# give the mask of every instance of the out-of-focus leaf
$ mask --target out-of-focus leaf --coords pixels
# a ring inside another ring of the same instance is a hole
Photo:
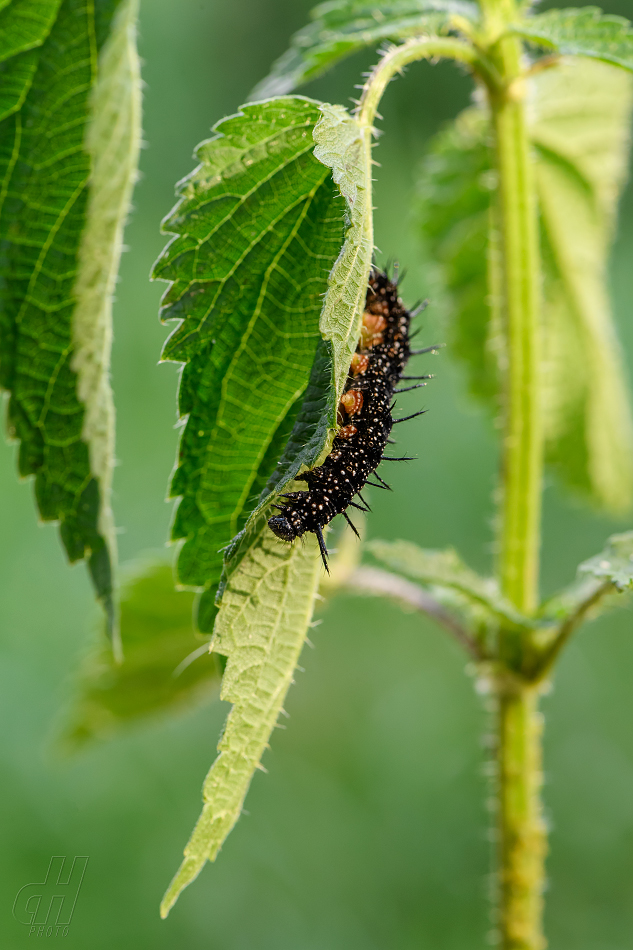
[[[630,504],[633,481],[633,456],[629,399],[606,287],[607,257],[614,230],[617,201],[625,176],[632,83],[627,74],[601,63],[577,59],[539,73],[532,82],[531,133],[535,148],[535,168],[540,209],[544,273],[544,354],[543,377],[547,457],[565,483],[612,510],[623,510]],[[433,256],[442,263],[447,290],[452,294],[454,350],[467,364],[472,392],[494,403],[504,354],[498,331],[494,212],[494,182],[488,121],[484,113],[471,108],[436,139],[424,164],[420,190],[422,229]],[[487,251],[484,235],[491,222]]]
[[[423,549],[411,542],[400,540],[392,542],[376,540],[367,543],[366,548],[374,558],[396,572],[430,587],[437,594],[439,602],[446,602],[441,595],[442,591],[453,592],[480,608],[491,618],[506,625],[522,627],[530,625],[530,621],[518,612],[501,594],[494,578],[480,576],[465,564],[454,549],[437,550]],[[451,595],[449,603],[454,602]]]
[[[619,16],[605,15],[595,6],[576,9],[554,9],[529,17],[512,27],[513,31],[537,45],[562,54],[592,57],[633,71],[633,32],[629,21]]]
[[[180,497],[172,532],[174,538],[185,540],[178,559],[178,582],[204,590],[198,609],[199,629],[211,631],[215,614],[214,601],[223,561],[221,551],[242,528],[282,454],[298,416],[315,358],[320,360],[319,380],[332,377],[326,354],[319,350],[319,316],[330,270],[339,253],[343,237],[343,206],[329,169],[314,157],[313,129],[320,116],[319,104],[302,97],[288,97],[251,105],[215,126],[215,136],[197,148],[200,166],[179,185],[180,200],[163,225],[176,235],[155,265],[154,276],[172,282],[163,299],[162,319],[180,321],[165,345],[164,358],[184,362],[179,395],[179,412],[187,421],[180,443],[179,463],[171,485],[171,497]],[[309,448],[298,464],[306,464],[315,448]]]
[[[609,582],[620,591],[633,587],[633,531],[615,535],[610,537],[604,550],[598,555],[580,564],[578,570],[580,574],[588,574],[598,579]]]
[[[598,62],[577,59],[542,73],[536,80],[536,99],[531,131],[537,157],[536,176],[541,215],[546,307],[544,325],[544,404],[548,457],[569,484],[593,495],[596,500],[612,511],[626,510],[631,504],[633,487],[633,431],[629,397],[616,330],[613,324],[607,284],[608,253],[614,235],[617,201],[626,177],[633,89],[633,80],[624,72]]]
[[[290,47],[274,65],[269,75],[253,90],[252,99],[285,94],[323,73],[347,56],[364,47],[375,45],[385,39],[400,39],[415,35],[448,31],[453,13],[475,22],[480,14],[476,5],[465,0],[383,0],[374,4],[363,0],[335,0],[318,5],[311,12],[312,22],[293,36]]]
[[[469,388],[474,396],[494,404],[500,388],[498,351],[500,344],[490,306],[489,243],[491,196],[495,188],[495,178],[492,170],[491,135],[487,116],[480,108],[469,108],[435,137],[423,162],[418,184],[420,226],[433,259],[441,265],[443,283],[451,300],[450,347],[455,356],[465,362],[468,372]]]
[[[312,614],[321,566],[315,539],[310,534],[304,544],[290,545],[279,542],[265,524],[259,536],[250,547],[237,568],[230,573],[215,626],[213,649],[228,657],[220,697],[233,703],[218,749],[219,753],[206,779],[203,792],[204,808],[185,851],[185,858],[163,899],[161,915],[166,916],[184,887],[193,881],[208,860],[213,860],[239,817],[254,771],[258,767],[280,713],[298,661]]]
[[[34,475],[36,499],[42,519],[59,521],[62,539],[71,562],[86,557],[98,596],[104,604],[113,635],[116,625],[112,591],[112,563],[115,552],[109,504],[113,441],[111,397],[108,380],[111,331],[110,307],[121,249],[122,231],[135,178],[140,137],[140,82],[135,40],[137,0],[115,0],[95,6],[87,0],[15,0],[0,12],[0,177],[0,385],[11,393],[7,418],[10,436],[20,441],[19,468],[21,476]]]
[[[136,567],[121,596],[121,632],[125,658],[121,664],[114,661],[110,650],[105,643],[88,659],[77,686],[78,696],[63,737],[63,743],[73,751],[97,739],[107,738],[121,729],[155,715],[211,698],[218,694],[223,665],[219,656],[208,653],[208,641],[202,642],[194,633],[192,618],[193,593],[174,590],[173,567],[161,561]]]

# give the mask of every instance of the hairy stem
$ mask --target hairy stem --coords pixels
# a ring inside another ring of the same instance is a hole
[[[541,719],[538,709],[538,687],[501,689],[498,698],[497,724],[498,728],[498,819],[499,841],[498,902],[498,925],[503,950],[541,950],[546,946],[541,927],[544,879],[543,868],[547,847],[547,835],[543,819],[540,794],[542,781],[541,746]]]
[[[494,61],[504,81],[503,92],[489,91],[495,136],[498,179],[498,216],[503,320],[507,360],[505,374],[498,573],[502,592],[521,611],[528,614],[537,609],[538,593],[543,446],[540,404],[540,371],[539,256],[536,202],[524,100],[525,82],[522,72],[522,48],[517,38],[506,36],[494,42]],[[523,680],[513,679],[510,690],[502,682],[498,696],[498,738],[499,895],[498,922],[502,950],[542,950],[546,945],[542,929],[542,914],[546,833],[541,814],[541,731],[537,689]],[[484,0],[484,14],[490,37],[495,39],[516,13],[514,0]],[[518,670],[530,647],[528,630],[519,636],[510,630],[501,633],[500,657]]]

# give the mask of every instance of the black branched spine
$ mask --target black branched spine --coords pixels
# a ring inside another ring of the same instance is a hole
[[[410,355],[409,332],[411,317],[399,298],[397,285],[383,272],[373,269],[370,276],[360,342],[353,359],[347,384],[339,406],[339,431],[334,440],[332,450],[321,466],[297,476],[297,480],[308,482],[308,490],[289,493],[282,497],[287,501],[267,523],[276,536],[289,542],[310,530],[317,535],[324,564],[327,571],[327,554],[322,529],[338,514],[345,514],[348,506],[359,507],[353,501],[382,460],[393,424],[393,395]]]

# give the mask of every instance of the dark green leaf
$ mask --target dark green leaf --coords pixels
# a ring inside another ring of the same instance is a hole
[[[322,116],[314,130],[315,156],[332,170],[333,177],[347,203],[348,221],[344,244],[330,274],[319,323],[323,340],[317,349],[310,379],[302,407],[283,455],[246,527],[235,537],[225,553],[225,575],[220,586],[220,597],[227,578],[238,566],[254,539],[258,537],[267,516],[266,508],[274,495],[289,489],[293,479],[302,466],[311,467],[328,452],[335,433],[338,402],[348,376],[350,363],[359,337],[373,250],[373,219],[370,171],[371,131],[362,129],[343,107],[320,104]],[[201,614],[212,617],[210,599],[205,591],[200,602]]]
[[[217,124],[214,137],[198,147],[199,167],[180,185],[180,201],[166,220],[165,230],[177,234],[155,266],[154,276],[172,281],[163,301],[162,319],[181,321],[165,345],[164,358],[185,362],[179,394],[180,414],[187,419],[180,446],[179,464],[171,486],[172,497],[180,497],[172,537],[185,539],[178,561],[179,582],[205,591],[198,610],[199,627],[208,631],[214,615],[213,600],[222,569],[222,550],[242,528],[281,455],[299,413],[319,342],[319,318],[328,277],[343,240],[343,206],[329,169],[314,157],[313,128],[320,116],[319,105],[301,96],[247,106],[237,115]]]
[[[252,98],[256,99],[288,93],[298,86],[320,75],[341,60],[361,48],[374,45],[385,39],[399,39],[414,35],[446,31],[449,27],[452,14],[456,14],[474,21],[478,20],[478,10],[475,4],[461,0],[383,0],[377,3],[369,3],[365,0],[336,0],[318,5],[311,13],[312,22],[293,36],[289,49],[274,65],[268,77],[253,90]]]
[[[78,697],[63,737],[64,744],[73,751],[97,739],[106,738],[124,727],[141,721],[145,718],[209,698],[217,694],[224,664],[216,654],[209,654],[208,644],[194,634],[192,619],[193,593],[175,591],[172,566],[162,561],[136,566],[121,595],[121,633],[124,652],[124,663],[117,664],[105,642],[87,661],[78,684]]]
[[[121,247],[122,230],[135,177],[140,134],[140,83],[135,45],[136,0],[101,2],[96,12],[90,0],[15,0],[0,12],[2,91],[0,95],[0,263],[0,385],[11,393],[8,414],[10,436],[20,441],[19,474],[35,476],[35,492],[42,519],[59,521],[61,536],[71,562],[86,557],[97,592],[108,613],[110,629],[115,632],[115,613],[112,594],[113,536],[109,508],[112,455],[112,402],[109,388],[110,310]]]
[[[629,21],[619,16],[605,15],[596,6],[577,9],[554,9],[528,18],[513,27],[514,32],[536,44],[562,54],[592,57],[633,71],[633,30]]]

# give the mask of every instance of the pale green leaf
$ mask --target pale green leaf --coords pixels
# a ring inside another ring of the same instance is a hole
[[[610,537],[604,550],[598,555],[582,563],[578,569],[580,574],[588,574],[595,578],[608,582],[620,591],[633,587],[633,531],[615,535]]]
[[[613,511],[624,510],[631,506],[633,485],[633,429],[628,391],[608,294],[608,254],[613,237],[618,198],[625,180],[628,162],[629,124],[633,99],[633,80],[626,73],[597,62],[577,59],[537,76],[535,103],[531,132],[537,155],[536,176],[541,215],[546,307],[544,323],[544,407],[549,459],[573,486],[591,493],[602,504]]]
[[[633,71],[633,30],[629,21],[619,16],[605,15],[595,6],[576,9],[554,9],[529,17],[512,27],[514,32],[535,44],[562,54],[592,57]]]
[[[218,695],[223,666],[222,657],[209,653],[208,642],[195,635],[192,621],[193,593],[174,590],[173,567],[163,559],[147,559],[121,571],[128,576],[122,588],[120,603],[121,631],[124,661],[116,663],[105,641],[89,656],[84,664],[76,686],[77,695],[62,737],[62,744],[72,752],[96,740],[108,738],[125,728],[144,721],[150,717],[184,708]]]
[[[519,613],[502,595],[494,578],[481,576],[468,567],[453,549],[435,550],[421,548],[411,542],[400,540],[391,542],[374,540],[367,543],[366,548],[374,558],[394,571],[431,588],[443,603],[442,591],[453,592],[479,608],[491,619],[511,627],[530,626],[530,621]]]
[[[288,93],[300,85],[319,76],[344,58],[362,48],[375,45],[385,39],[401,39],[414,35],[447,31],[454,13],[476,22],[479,16],[477,6],[465,0],[383,0],[374,4],[363,0],[335,0],[315,7],[311,13],[312,22],[293,36],[290,47],[274,65],[269,75],[253,91],[252,98],[256,99]]]
[[[185,858],[162,901],[161,916],[166,917],[184,887],[193,881],[208,860],[214,860],[225,839],[238,819],[253,775],[260,762],[280,713],[298,661],[312,614],[321,566],[315,539],[310,534],[304,544],[288,545],[277,540],[265,524],[258,538],[229,577],[216,623],[212,648],[228,657],[220,696],[233,704],[218,748],[219,752],[203,786],[204,808],[185,851]]]
[[[539,73],[532,82],[530,115],[541,222],[544,276],[544,406],[548,459],[566,483],[611,510],[623,510],[630,503],[633,472],[629,399],[607,292],[607,264],[618,200],[626,171],[632,86],[628,74],[601,63],[577,59]],[[432,256],[441,263],[447,290],[451,297],[452,349],[467,364],[472,392],[496,405],[503,353],[497,308],[499,293],[496,285],[494,208],[495,182],[488,118],[482,110],[468,109],[450,129],[440,133],[425,160],[420,185],[421,225]]]
[[[320,364],[319,383],[328,388],[332,369],[320,347],[319,316],[330,270],[340,250],[343,237],[343,205],[329,170],[314,157],[313,128],[320,115],[318,103],[302,97],[288,97],[247,106],[215,127],[215,135],[196,150],[201,165],[179,185],[180,200],[163,225],[166,231],[177,234],[155,265],[154,276],[172,281],[163,299],[162,319],[180,321],[165,345],[164,357],[185,363],[179,391],[179,413],[187,420],[180,442],[179,463],[171,484],[171,496],[180,498],[172,530],[173,537],[185,540],[178,558],[178,582],[202,591],[198,612],[199,628],[209,632],[213,629],[215,596],[222,569],[222,550],[243,527],[277,465],[297,421],[315,360]],[[309,464],[327,436],[327,425],[316,445],[308,445],[307,422],[296,445],[298,464]]]
[[[140,135],[140,82],[135,42],[136,0],[110,0],[95,7],[89,0],[67,0],[58,9],[55,3],[18,1],[6,6],[0,18],[24,13],[14,40],[4,36],[5,48],[17,54],[5,60],[2,75],[9,80],[0,102],[0,176],[0,238],[3,243],[0,304],[0,385],[9,391],[9,433],[20,442],[19,474],[35,476],[35,491],[41,518],[60,522],[60,534],[71,562],[86,557],[95,586],[115,633],[112,574],[114,548],[109,509],[109,489],[112,449],[112,414],[108,370],[111,337],[110,305],[121,248],[121,235],[135,177]]]

